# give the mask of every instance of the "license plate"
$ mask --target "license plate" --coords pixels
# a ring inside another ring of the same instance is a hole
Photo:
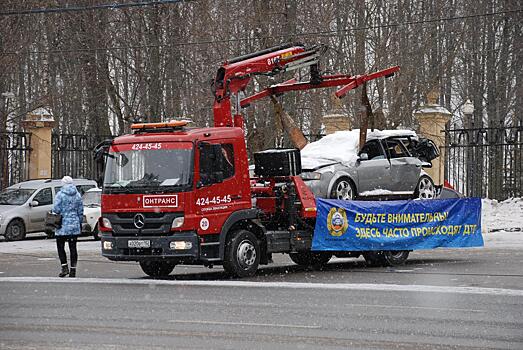
[[[150,240],[129,240],[128,243],[128,247],[131,248],[150,248]]]

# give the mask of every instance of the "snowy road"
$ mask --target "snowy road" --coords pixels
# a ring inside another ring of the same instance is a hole
[[[448,348],[471,349],[523,349],[523,234],[517,210],[521,209],[521,201],[512,201],[508,210],[507,204],[488,203],[484,208],[490,215],[483,220],[485,247],[470,249],[442,249],[413,252],[405,265],[397,268],[368,268],[362,259],[335,259],[322,271],[314,271],[296,266],[284,255],[275,255],[275,264],[260,269],[257,275],[248,279],[230,280],[219,266],[211,270],[198,266],[177,266],[169,278],[158,280],[146,278],[135,262],[110,262],[100,256],[100,243],[83,237],[79,243],[79,279],[56,279],[58,268],[54,241],[36,238],[21,242],[0,242],[0,349],[148,349],[163,348],[200,349],[391,349],[431,349]]]

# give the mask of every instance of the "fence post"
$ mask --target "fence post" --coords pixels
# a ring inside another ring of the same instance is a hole
[[[31,148],[29,158],[29,178],[34,179],[51,178],[51,133],[56,123],[52,115],[47,108],[39,108],[27,114],[25,118],[22,122],[24,129],[31,134]]]
[[[420,134],[425,137],[432,139],[440,151],[441,155],[432,161],[432,168],[425,169],[431,177],[436,185],[443,185],[445,177],[445,158],[443,150],[445,145],[445,136],[444,134],[445,126],[450,119],[452,114],[445,108],[437,103],[439,92],[433,90],[427,94],[427,99],[428,103],[414,112],[414,114],[418,121],[420,126]]]

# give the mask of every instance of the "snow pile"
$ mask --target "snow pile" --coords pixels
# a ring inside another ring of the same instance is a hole
[[[521,249],[523,246],[523,198],[512,198],[501,202],[489,199],[482,199],[482,231],[486,247],[490,248]]]
[[[482,199],[482,227],[484,232],[509,231],[519,231],[523,230],[523,198],[511,198],[501,202],[496,200],[486,199]]]
[[[340,162],[349,165],[353,164],[357,158],[359,143],[359,129],[347,131],[339,131],[324,137],[318,141],[307,144],[301,151],[302,169],[313,169],[320,166]],[[416,132],[409,130],[376,130],[367,130],[367,140],[387,138],[393,136],[409,136],[417,138]]]

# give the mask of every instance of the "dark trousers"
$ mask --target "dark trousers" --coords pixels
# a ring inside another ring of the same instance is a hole
[[[71,267],[76,267],[78,258],[77,250],[76,246],[77,242],[77,236],[70,237],[72,236],[62,236],[64,237],[57,236],[56,239],[58,254],[60,261],[62,265],[67,264],[67,256],[65,250],[65,242],[67,241],[69,246],[71,263]]]

